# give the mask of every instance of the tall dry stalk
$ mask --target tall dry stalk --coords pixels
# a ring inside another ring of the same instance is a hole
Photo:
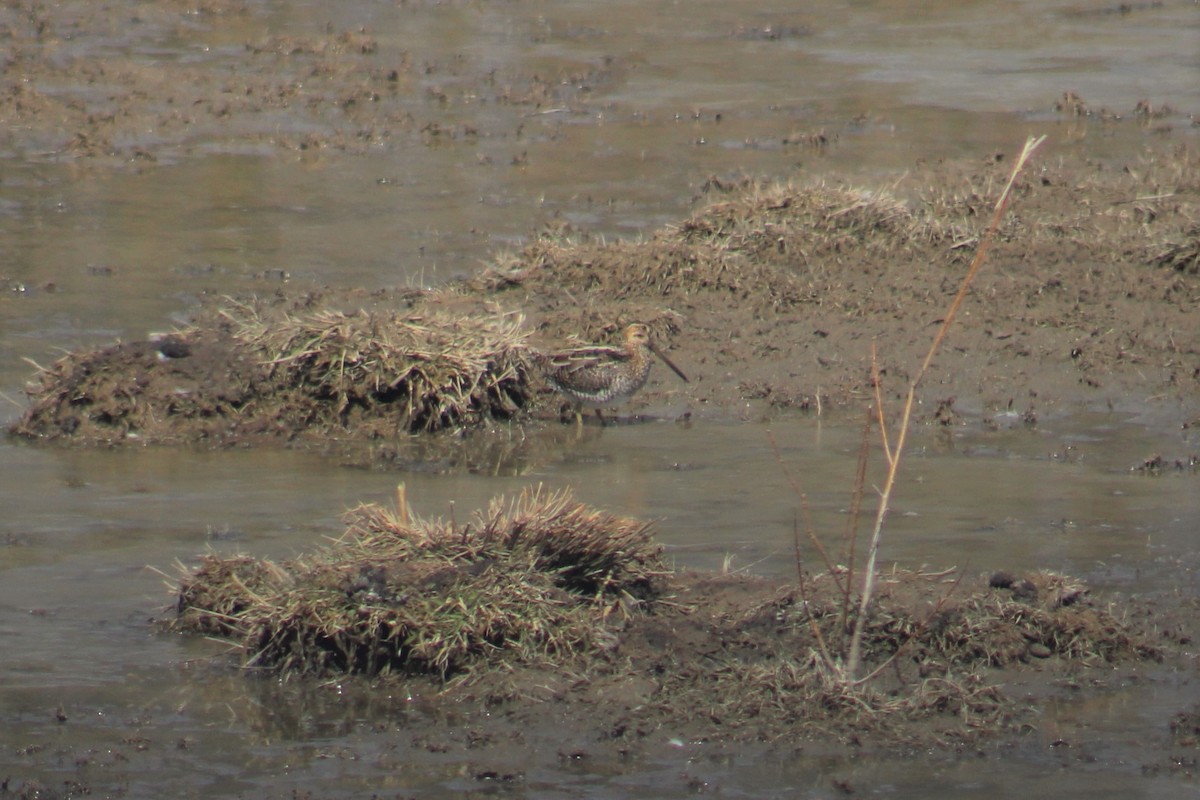
[[[884,419],[880,381],[873,349],[872,353],[873,377],[876,393],[876,409],[888,470],[879,498],[864,574],[864,584],[858,599],[858,609],[843,677],[852,681],[857,678],[861,657],[861,645],[868,608],[873,595],[876,577],[875,565],[882,536],[883,525],[890,507],[891,498],[907,438],[917,387],[926,374],[960,308],[971,284],[983,263],[1010,199],[1012,188],[1018,175],[1035,150],[1047,137],[1028,138],[1020,155],[1015,161],[1008,180],[994,207],[992,218],[970,265],[919,370],[910,383],[895,443],[891,443]]]

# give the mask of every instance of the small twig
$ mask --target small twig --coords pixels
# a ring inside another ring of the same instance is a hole
[[[868,408],[860,442],[860,448],[853,489],[850,515],[848,519],[845,533],[847,574],[843,590],[842,613],[839,619],[839,629],[842,633],[844,642],[844,630],[853,604],[850,597],[854,578],[854,567],[860,515],[866,484],[866,475],[869,458],[870,431],[872,422],[871,410]]]
[[[778,465],[793,491],[798,498],[805,516],[805,525],[808,536],[815,546],[825,565],[826,569],[834,578],[838,585],[839,589],[843,588],[841,582],[837,577],[834,563],[816,535],[811,523],[806,494],[801,489],[798,482],[783,459],[781,451],[772,433],[769,429],[766,436],[774,451]],[[799,544],[797,540],[796,547],[796,556],[799,564]]]
[[[806,494],[801,494],[799,498],[805,523],[805,530],[808,537],[817,551],[825,565],[827,573],[831,576],[839,590],[843,590],[843,581],[839,575],[837,567],[817,535],[811,519],[811,511]],[[848,591],[848,584],[846,584],[845,590]]]
[[[901,643],[895,651],[883,662],[877,667],[869,673],[861,678],[854,681],[854,685],[862,685],[867,683],[895,662],[901,654],[905,645],[912,639],[910,638]]]
[[[50,370],[42,366],[32,359],[28,357],[22,356],[21,359],[23,361],[35,368],[39,373],[45,373]]]
[[[1119,205],[1140,202],[1144,202],[1155,201],[1172,198],[1176,196],[1176,192],[1170,192],[1153,195],[1141,196],[1130,199],[1112,201],[1111,205]]]
[[[838,666],[836,661],[832,656],[827,646],[819,624],[812,612],[812,606],[809,600],[802,573],[798,578],[798,588],[806,617],[812,634],[817,644],[821,658],[829,672],[834,674],[838,673]],[[798,532],[795,533],[798,541]]]
[[[409,511],[406,490],[406,485],[403,483],[399,483],[396,490],[397,504],[397,516],[402,526],[406,528],[409,527]]]
[[[875,344],[872,341],[871,350],[871,373],[876,402],[875,407],[880,428],[880,434],[885,452],[885,458],[889,465],[892,463],[892,457],[890,439],[887,429],[884,413],[884,407],[881,388],[882,378],[879,370]]]
[[[15,406],[19,408],[24,408],[24,405],[11,397],[7,393],[0,391],[0,397],[7,401],[11,403]]]
[[[794,477],[783,458],[781,451],[772,431],[769,428],[766,432],[766,436],[775,454],[777,463],[793,491],[798,496],[803,495],[803,491]]]
[[[801,549],[801,539],[799,529],[798,521],[794,512],[793,521],[793,536],[794,558],[798,583],[803,584],[803,561]]]

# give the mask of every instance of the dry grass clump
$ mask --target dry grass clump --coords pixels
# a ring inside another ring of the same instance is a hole
[[[651,523],[620,517],[577,503],[569,491],[549,492],[540,487],[522,492],[514,501],[499,496],[463,527],[444,520],[404,520],[404,511],[394,511],[378,505],[364,505],[350,512],[347,536],[364,554],[436,554],[454,561],[487,562],[516,553],[529,553],[531,569],[553,575],[557,584],[568,591],[585,596],[618,593],[641,597],[651,595],[653,579],[664,574],[659,546],[651,542]]]
[[[687,242],[718,242],[726,249],[757,258],[775,258],[788,253],[806,260],[818,255],[826,256],[857,248],[884,248],[892,250],[910,241],[935,242],[946,238],[945,224],[925,215],[914,214],[907,204],[895,198],[885,189],[869,190],[818,183],[804,186],[774,183],[757,185],[741,192],[731,200],[711,205],[678,227],[680,237]]]
[[[610,243],[542,235],[514,257],[486,271],[472,283],[475,288],[492,291],[520,286],[528,291],[556,293],[567,287],[573,293],[606,298],[604,302],[685,297],[706,292],[726,296],[756,308],[785,308],[805,300],[805,291],[792,277],[776,265],[758,262],[716,245],[680,241],[672,232],[662,232],[646,241]]]
[[[964,596],[951,585],[906,572],[891,575],[870,607],[863,628],[863,660],[877,665],[902,652],[928,669],[1002,667],[1036,658],[1055,657],[1080,664],[1125,659],[1155,659],[1161,656],[1159,648],[1125,624],[1108,608],[1098,606],[1088,597],[1086,588],[1074,579],[1051,572],[1038,572],[1020,580]],[[751,615],[751,619],[773,618],[778,624],[802,626],[825,643],[834,644],[844,637],[849,624],[844,617],[841,598],[825,587],[829,576],[823,576],[805,587],[793,588]]]
[[[1191,275],[1200,274],[1200,224],[1187,231],[1181,241],[1166,242],[1157,249],[1150,258],[1151,262],[1159,266],[1167,267]]]
[[[663,228],[641,242],[599,242],[554,234],[544,235],[516,255],[497,264],[471,283],[476,290],[495,291],[517,287],[552,294],[567,286],[576,298],[580,293],[610,300],[659,302],[668,299],[704,294],[725,296],[758,313],[783,310],[801,303],[816,302],[819,293],[809,282],[812,276],[801,273],[801,267],[828,269],[829,264],[850,256],[861,259],[878,256],[881,251],[892,253],[910,243],[933,244],[948,240],[961,227],[928,213],[916,213],[884,189],[870,190],[815,184],[747,183],[728,188],[728,198],[710,205],[682,223]]]
[[[247,556],[221,557],[211,553],[202,557],[200,565],[180,584],[176,605],[177,618],[174,624],[181,629],[209,635],[228,636],[236,634],[238,620],[264,593],[278,590],[290,582],[290,575],[276,564]]]
[[[333,546],[311,557],[281,564],[211,557],[179,584],[176,628],[225,635],[241,643],[246,664],[287,674],[396,673],[454,675],[481,659],[535,660],[606,647],[605,620],[614,608],[629,608],[654,594],[655,579],[665,574],[659,547],[651,542],[651,524],[598,511],[574,501],[569,492],[549,492],[537,487],[510,501],[500,496],[468,523],[410,518],[403,497],[397,511],[366,504],[348,513],[348,530]]]
[[[888,575],[871,603],[863,630],[862,677],[852,681],[827,667],[827,653],[840,652],[855,623],[844,615],[844,588],[829,574],[806,578],[803,586],[788,586],[770,600],[696,623],[709,642],[702,658],[684,662],[665,654],[653,671],[664,676],[661,694],[676,708],[686,708],[691,719],[718,725],[723,731],[754,731],[756,725],[792,728],[814,734],[852,737],[868,731],[896,734],[915,719],[940,719],[946,735],[957,737],[994,733],[1018,711],[988,670],[1044,659],[1070,670],[1112,661],[1158,659],[1162,655],[1156,644],[1121,621],[1110,609],[1096,606],[1079,582],[1053,573],[1035,573],[1007,588],[991,587],[968,593],[948,576],[896,571]]]
[[[486,320],[435,314],[413,315],[367,311],[348,314],[333,310],[265,316],[247,305],[236,304],[222,313],[233,325],[233,336],[261,355],[273,380],[310,396],[309,414],[345,425],[352,409],[388,409],[399,416],[398,429],[414,432],[456,427],[485,416],[509,418],[527,402],[525,339],[521,316],[512,315]]]

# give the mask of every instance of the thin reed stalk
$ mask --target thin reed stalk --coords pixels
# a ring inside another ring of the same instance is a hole
[[[890,444],[884,424],[884,416],[877,389],[877,418],[880,423],[888,470],[879,498],[864,574],[864,583],[859,598],[859,606],[844,673],[845,679],[855,680],[859,670],[864,626],[875,583],[875,566],[882,537],[883,524],[890,508],[891,498],[908,434],[916,391],[940,348],[976,275],[986,259],[989,248],[1007,207],[1016,178],[1036,149],[1044,141],[1043,137],[1028,138],[1010,173],[1008,180],[995,205],[990,223],[981,241],[970,266],[933,340],[919,371],[910,382],[901,420],[894,444]],[[880,377],[875,367],[873,377],[878,387]]]

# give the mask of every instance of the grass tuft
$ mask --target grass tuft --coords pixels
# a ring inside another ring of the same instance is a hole
[[[260,356],[273,380],[313,398],[308,413],[344,424],[354,408],[390,407],[398,417],[399,429],[414,432],[458,427],[483,416],[509,418],[526,402],[525,379],[529,366],[525,358],[523,320],[518,314],[489,320],[444,316],[404,316],[393,313],[362,311],[352,314],[332,310],[265,316],[247,305],[234,305],[222,313],[232,324],[234,337]]]
[[[365,504],[347,513],[347,531],[331,547],[311,557],[278,565],[241,556],[223,559],[212,555],[179,583],[175,628],[225,636],[241,643],[247,665],[286,674],[410,673],[452,676],[478,661],[504,660],[537,661],[606,645],[606,621],[616,609],[627,610],[654,596],[657,580],[667,574],[649,523],[608,514],[577,503],[568,491],[550,492],[538,486],[510,500],[500,496],[468,523],[410,517],[405,500],[396,510]]]

